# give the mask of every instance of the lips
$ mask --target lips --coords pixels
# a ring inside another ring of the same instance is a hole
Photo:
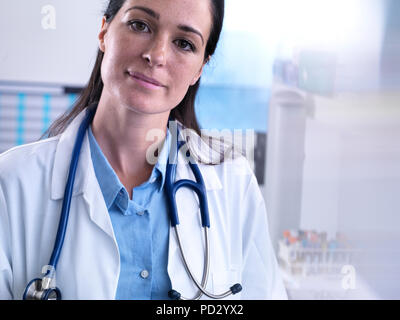
[[[163,87],[164,87],[164,85],[155,79],[146,76],[140,73],[136,72],[132,72],[128,71],[129,75],[132,77],[140,80],[151,84],[156,86]]]

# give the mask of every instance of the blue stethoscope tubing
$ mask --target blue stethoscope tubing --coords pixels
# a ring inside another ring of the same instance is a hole
[[[174,182],[176,174],[177,160],[179,151],[186,142],[178,141],[175,150],[173,163],[168,160],[166,169],[165,190],[167,197],[167,203],[170,215],[171,225],[174,229],[185,268],[193,281],[199,290],[199,293],[193,299],[199,299],[203,294],[214,299],[220,299],[239,292],[243,289],[239,283],[234,285],[227,291],[219,295],[209,293],[205,288],[207,284],[209,269],[209,245],[208,228],[210,228],[209,212],[204,181],[198,166],[193,160],[188,150],[189,160],[189,165],[197,182],[186,179]],[[96,104],[88,106],[86,115],[79,128],[74,146],[66,185],[58,228],[54,246],[51,256],[47,271],[42,279],[36,278],[29,282],[23,294],[23,300],[61,300],[62,295],[60,290],[52,284],[55,279],[55,273],[63,245],[67,229],[74,182],[81,149],[85,134],[96,113]],[[178,212],[176,204],[176,192],[183,187],[189,188],[197,194],[199,200],[202,225],[205,235],[205,249],[203,273],[201,285],[194,276],[185,257],[181,240],[179,234],[179,223]],[[170,299],[182,300],[186,300],[179,292],[172,290],[168,292]]]
[[[54,248],[50,260],[49,265],[54,267],[56,269],[59,259],[63,245],[67,228],[70,208],[74,183],[76,174],[77,167],[84,136],[88,128],[94,117],[96,110],[95,108],[88,108],[87,115],[82,122],[78,130],[76,141],[73,151],[72,156],[69,172],[62,205],[61,216],[58,228]]]
[[[178,144],[176,153],[174,159],[173,163],[168,162],[167,164],[165,186],[166,187],[167,199],[170,214],[171,224],[172,227],[179,225],[178,211],[176,204],[176,194],[178,190],[183,187],[187,187],[196,193],[198,197],[200,204],[200,210],[201,214],[202,226],[210,228],[210,224],[207,198],[206,194],[204,181],[199,169],[198,165],[194,163],[192,157],[190,157],[189,165],[195,177],[196,182],[191,180],[185,179],[173,182],[172,177],[176,177],[177,159],[177,155],[180,149],[185,143],[181,141]],[[189,150],[188,155],[190,156]],[[178,133],[179,136],[179,130]]]

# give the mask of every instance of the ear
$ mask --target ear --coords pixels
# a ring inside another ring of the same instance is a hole
[[[105,43],[104,38],[107,31],[108,25],[109,25],[106,21],[106,17],[104,16],[103,15],[102,22],[101,30],[98,36],[99,42],[99,48],[104,54],[105,50]]]
[[[203,63],[198,73],[196,74],[191,83],[191,86],[195,85],[201,76],[205,65],[208,63],[211,58],[211,56],[208,56],[206,60]]]

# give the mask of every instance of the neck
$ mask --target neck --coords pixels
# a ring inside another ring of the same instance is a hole
[[[119,178],[121,182],[126,188],[129,194],[135,186],[137,186],[148,180],[157,158],[154,162],[154,155],[159,156],[150,151],[159,150],[153,146],[162,146],[164,142],[167,128],[167,124],[169,113],[153,114],[140,114],[126,107],[116,106],[112,104],[102,103],[100,100],[92,125],[92,131],[102,151]]]

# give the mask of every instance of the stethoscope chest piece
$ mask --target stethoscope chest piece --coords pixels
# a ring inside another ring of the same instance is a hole
[[[43,289],[42,283],[42,279],[38,278],[36,278],[31,281],[27,286],[24,293],[23,298],[25,300],[61,300],[61,293],[59,289],[55,288]]]

